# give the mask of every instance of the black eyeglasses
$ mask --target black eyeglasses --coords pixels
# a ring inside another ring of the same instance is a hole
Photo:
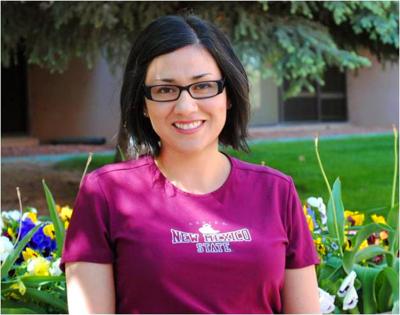
[[[159,102],[166,102],[178,100],[183,90],[188,91],[192,98],[197,99],[205,99],[213,97],[223,92],[225,84],[225,79],[223,78],[219,80],[197,82],[186,86],[170,85],[157,85],[149,86],[143,85],[145,97],[151,100]]]

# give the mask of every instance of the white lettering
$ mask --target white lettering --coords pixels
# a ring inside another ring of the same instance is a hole
[[[230,252],[232,251],[228,242],[220,243],[210,243],[206,242],[208,243],[197,243],[196,245],[198,254],[199,253],[215,253]]]
[[[251,236],[249,230],[247,228],[239,230],[230,232],[213,234],[203,234],[204,243],[205,242],[234,242],[251,241]]]
[[[190,233],[179,231],[180,230],[171,229],[172,239],[172,243],[174,244],[191,243],[195,243],[199,242],[199,234],[195,233]]]

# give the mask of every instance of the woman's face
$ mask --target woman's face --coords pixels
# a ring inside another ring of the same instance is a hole
[[[179,98],[175,101],[161,102],[153,101],[145,98],[146,109],[153,128],[161,140],[161,154],[169,150],[181,153],[197,153],[207,149],[218,149],[218,137],[222,130],[226,121],[227,101],[226,89],[222,93],[208,99],[193,99],[187,91],[182,91]],[[198,82],[222,79],[222,75],[214,59],[206,49],[197,45],[189,45],[167,54],[159,56],[152,61],[148,67],[145,82],[146,86],[169,84],[183,86]],[[160,90],[164,92],[169,90]]]

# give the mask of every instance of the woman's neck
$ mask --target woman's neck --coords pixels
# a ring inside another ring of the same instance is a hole
[[[177,152],[164,150],[155,160],[155,162],[159,169],[163,174],[173,185],[186,192],[197,194],[205,194],[216,190],[224,183],[229,175],[231,166],[228,158],[217,150],[203,151],[203,152],[190,155]]]

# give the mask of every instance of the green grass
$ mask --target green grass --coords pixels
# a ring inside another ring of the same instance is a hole
[[[374,135],[372,136],[356,136],[341,138],[321,138],[319,144],[319,149],[321,158],[331,186],[338,176],[342,183],[342,190],[343,202],[346,209],[365,211],[389,206],[391,197],[393,174],[393,135]],[[305,201],[309,196],[322,196],[327,203],[328,193],[319,168],[314,149],[314,140],[303,140],[299,141],[267,141],[250,144],[251,154],[230,150],[225,150],[231,155],[253,163],[260,164],[264,161],[266,165],[277,169],[293,177],[301,200]],[[86,157],[80,157],[57,163],[56,167],[66,169],[79,169],[83,170],[86,162]],[[113,155],[102,155],[94,154],[90,169],[91,170],[113,161]]]

